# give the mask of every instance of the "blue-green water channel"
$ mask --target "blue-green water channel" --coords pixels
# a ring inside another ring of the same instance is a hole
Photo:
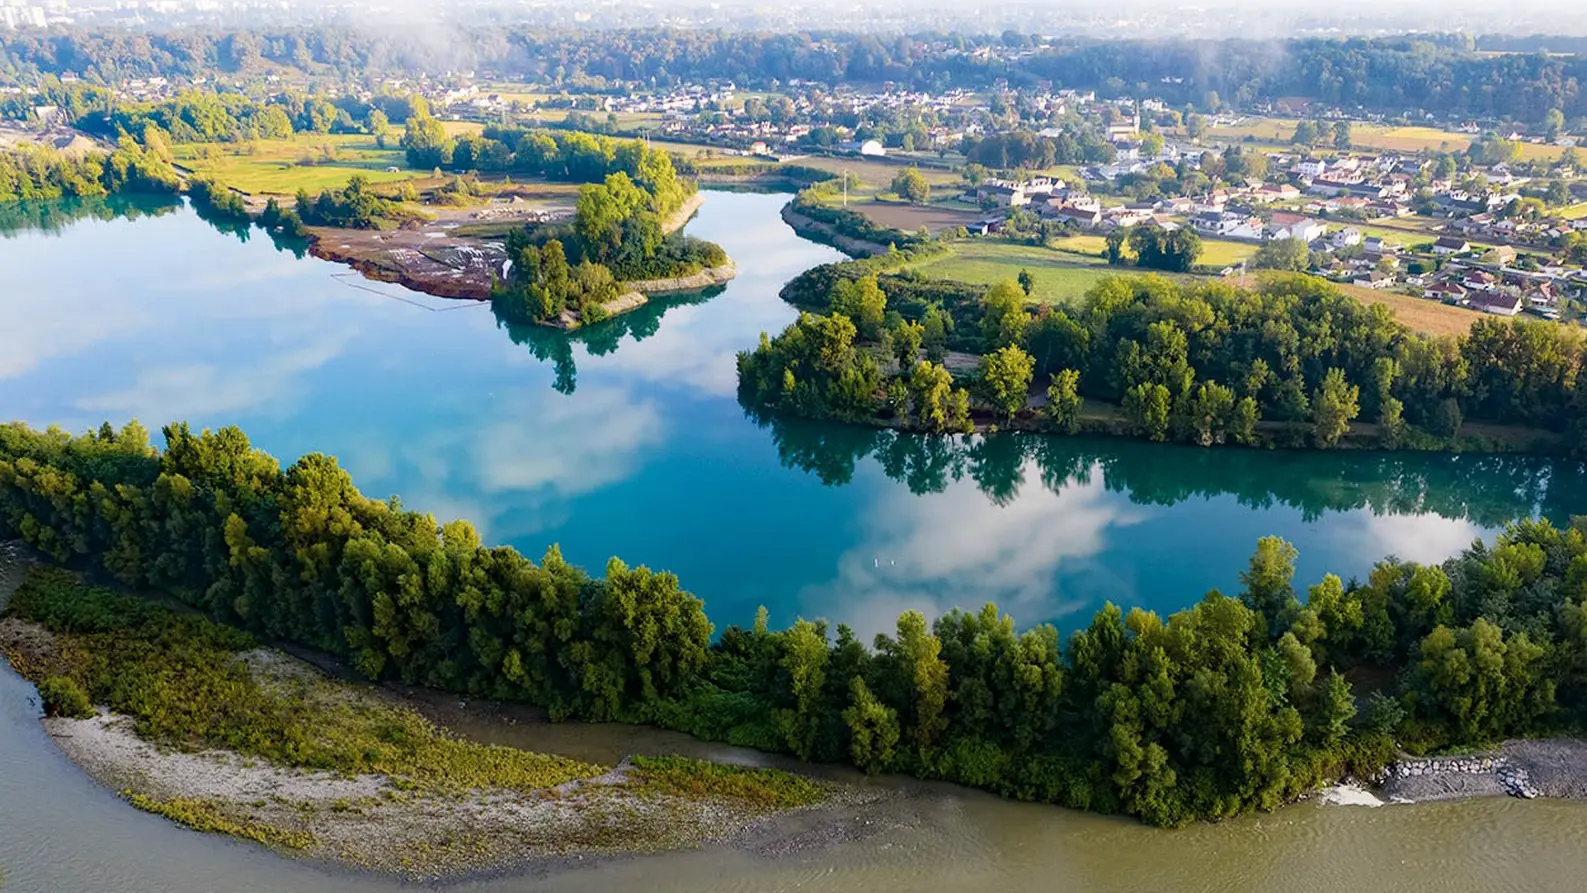
[[[1299,582],[1310,585],[1327,571],[1362,576],[1383,555],[1439,561],[1512,519],[1540,514],[1559,519],[1587,505],[1580,467],[1522,458],[1201,450],[1120,441],[1023,437],[959,440],[927,439],[805,422],[761,426],[747,418],[736,400],[734,354],[796,316],[776,293],[795,274],[839,255],[798,237],[776,216],[785,196],[713,192],[689,232],[721,243],[738,262],[740,276],[718,294],[663,302],[575,336],[502,329],[485,305],[432,298],[361,278],[338,265],[280,250],[265,237],[217,231],[186,208],[73,220],[66,206],[12,208],[0,221],[0,417],[75,429],[136,416],[152,429],[174,419],[204,426],[235,424],[285,462],[309,450],[337,454],[367,495],[399,494],[409,507],[475,522],[487,541],[512,544],[534,558],[556,542],[570,559],[598,571],[610,555],[676,572],[720,625],[748,622],[763,603],[778,623],[802,614],[879,632],[907,607],[934,613],[996,601],[1023,623],[1051,620],[1071,630],[1107,600],[1172,612],[1216,586],[1232,591],[1258,536],[1279,533],[1300,547]]]

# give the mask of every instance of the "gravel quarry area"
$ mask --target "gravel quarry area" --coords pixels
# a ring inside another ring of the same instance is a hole
[[[1484,796],[1512,796],[1528,799],[1539,797],[1587,800],[1587,741],[1563,738],[1510,741],[1494,751],[1462,756],[1403,760],[1390,766],[1380,781],[1383,794],[1392,800],[1404,802],[1425,802]]]

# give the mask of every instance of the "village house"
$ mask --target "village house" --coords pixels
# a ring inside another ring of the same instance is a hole
[[[1467,296],[1466,301],[1469,306],[1483,312],[1509,317],[1513,317],[1520,312],[1523,299],[1518,295],[1495,291],[1470,291]]]
[[[1199,211],[1188,219],[1190,224],[1199,234],[1210,237],[1260,239],[1262,231],[1261,221],[1248,215],[1219,210]]]
[[[1302,194],[1301,190],[1287,182],[1280,184],[1265,184],[1255,190],[1251,196],[1252,200],[1263,202],[1271,202],[1291,200],[1299,198]]]
[[[1083,208],[1072,205],[1062,205],[1055,207],[1049,206],[1044,214],[1047,218],[1060,223],[1069,223],[1089,229],[1097,226],[1102,222],[1103,216],[1100,210],[1093,208]]]
[[[1360,230],[1350,227],[1346,227],[1333,233],[1329,238],[1329,244],[1335,251],[1359,245],[1363,242],[1363,236]]]
[[[1326,232],[1326,225],[1318,221],[1300,215],[1286,214],[1274,214],[1265,230],[1266,238],[1270,240],[1297,239],[1308,244],[1322,237]]]
[[[1395,284],[1396,278],[1394,274],[1378,270],[1373,270],[1366,273],[1357,275],[1353,281],[1353,285],[1374,289],[1381,289],[1389,287]]]
[[[1440,255],[1464,254],[1471,250],[1470,243],[1462,238],[1450,236],[1442,236],[1433,243],[1433,253]]]

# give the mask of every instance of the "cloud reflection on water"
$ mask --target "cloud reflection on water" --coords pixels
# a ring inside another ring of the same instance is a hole
[[[1065,593],[1059,585],[1060,572],[1085,572],[1088,577],[1106,578],[1108,572],[1094,562],[1126,529],[1144,520],[1150,512],[1105,489],[1100,470],[1057,488],[1027,487],[1022,496],[998,506],[968,478],[953,480],[942,491],[918,496],[898,487],[888,487],[865,509],[862,539],[838,558],[836,578],[806,587],[796,599],[806,617],[841,617],[864,637],[892,629],[900,612],[913,609],[933,618],[957,606],[973,610],[989,600],[1017,618],[1062,618],[1097,602],[1097,592]],[[1021,467],[1024,478],[1034,481],[1041,473],[1034,460]]]

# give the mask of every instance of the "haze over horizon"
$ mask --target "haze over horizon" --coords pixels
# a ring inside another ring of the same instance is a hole
[[[51,23],[164,28],[199,25],[342,23],[354,26],[421,22],[453,25],[515,23],[591,28],[662,26],[732,30],[835,30],[892,33],[940,30],[990,34],[1009,29],[1044,36],[1250,38],[1276,38],[1310,35],[1376,35],[1419,32],[1572,36],[1587,35],[1587,20],[1563,15],[1559,4],[1540,0],[1521,0],[1500,5],[1480,0],[1419,1],[1387,4],[1370,0],[1341,0],[1321,7],[1278,0],[1121,0],[1074,0],[1006,0],[972,7],[942,2],[915,3],[826,0],[793,5],[754,0],[608,0],[574,6],[549,0],[385,0],[374,4],[326,0],[292,0],[270,5],[244,0],[55,0],[41,5],[50,11]],[[8,5],[32,5],[35,0],[4,0]]]

